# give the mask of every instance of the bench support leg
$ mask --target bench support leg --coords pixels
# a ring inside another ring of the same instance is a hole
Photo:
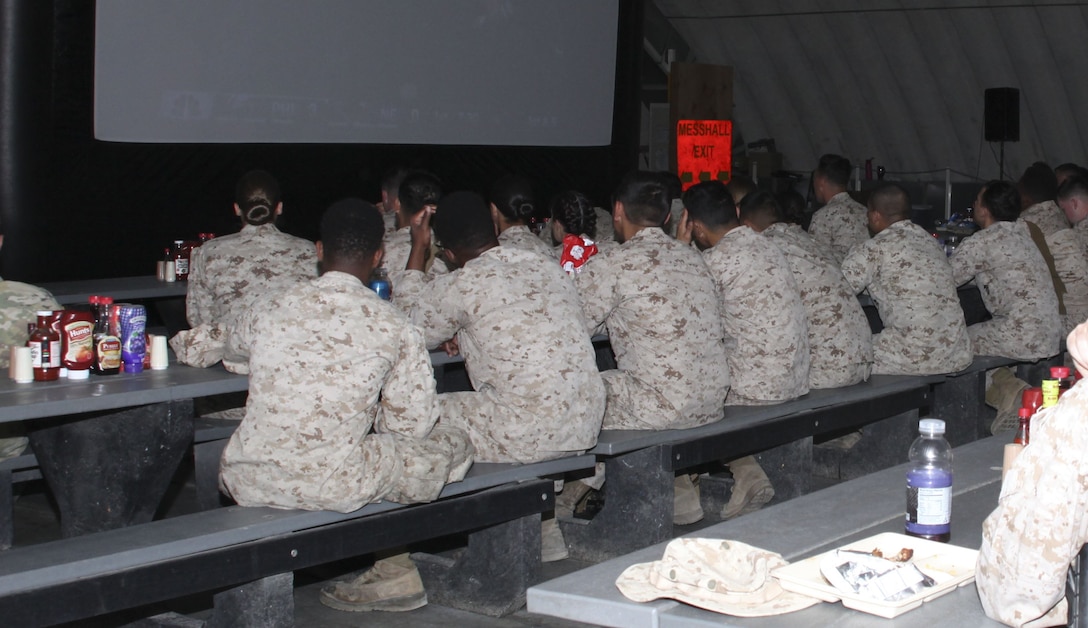
[[[665,447],[656,446],[609,459],[606,463],[606,479],[604,487],[604,504],[600,512],[591,520],[573,519],[558,519],[572,558],[595,563],[626,554],[671,538],[673,523],[674,474],[665,467]]]
[[[214,611],[205,625],[206,628],[290,628],[294,626],[293,573],[289,572],[267,577],[214,595]]]
[[[849,449],[843,449],[830,445],[815,447],[813,451],[816,469],[821,476],[837,480],[845,481],[873,473],[907,461],[909,447],[916,437],[919,414],[917,410],[912,410],[863,426],[860,440]]]
[[[194,463],[194,477],[199,510],[209,510],[223,506],[225,499],[221,497],[218,481],[221,455],[229,439],[221,439],[193,445]]]
[[[945,437],[954,448],[989,435],[990,424],[995,414],[985,405],[985,371],[974,371],[957,376],[950,376],[943,382],[934,385],[932,413],[934,417],[944,420],[946,425]]]
[[[754,456],[770,480],[775,490],[775,495],[771,503],[775,504],[802,496],[811,492],[813,464],[812,437],[807,437],[764,451]]]
[[[14,502],[13,479],[11,469],[7,470],[0,470],[0,550],[5,550],[10,548],[13,542],[14,530]]]
[[[537,583],[541,577],[541,519],[538,513],[469,533],[467,548],[455,559],[424,553],[414,553],[412,557],[420,572],[429,602],[495,617],[509,615],[524,606],[527,588]]]
[[[43,476],[50,486],[61,514],[62,536],[69,537],[151,521],[193,436],[192,401],[186,400],[143,406],[122,411],[36,421],[28,423],[29,437]]]

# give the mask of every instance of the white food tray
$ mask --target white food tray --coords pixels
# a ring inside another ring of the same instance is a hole
[[[817,598],[827,602],[841,601],[845,607],[887,618],[894,618],[944,594],[974,581],[977,550],[932,541],[895,533],[884,533],[836,548],[865,552],[878,549],[886,556],[895,556],[903,548],[913,549],[912,564],[938,583],[908,598],[892,602],[881,601],[838,590],[828,583],[820,571],[820,562],[835,550],[816,555],[780,568],[772,572],[784,589]]]

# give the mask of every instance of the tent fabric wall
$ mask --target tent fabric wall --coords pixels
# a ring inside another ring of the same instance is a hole
[[[984,88],[1015,87],[1020,89],[1020,142],[1005,144],[1005,175],[1014,179],[1032,162],[1042,159],[1053,166],[1068,161],[1088,163],[1084,140],[1088,135],[1088,117],[1084,103],[1088,100],[1088,54],[1084,54],[1088,25],[1088,5],[1067,0],[1048,2],[961,0],[918,2],[895,0],[653,0],[675,29],[684,36],[699,62],[734,66],[735,126],[747,141],[773,136],[789,170],[810,170],[823,152],[841,153],[859,164],[869,157],[893,174],[948,168],[984,179],[998,177],[998,146],[983,142]]]

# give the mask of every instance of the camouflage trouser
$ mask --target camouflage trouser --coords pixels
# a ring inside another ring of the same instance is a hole
[[[814,390],[850,386],[865,381],[869,378],[872,365],[870,362],[856,362],[831,368],[823,368],[814,363],[810,366],[809,387]]]
[[[581,452],[550,450],[540,445],[532,435],[541,433],[535,419],[529,417],[530,425],[524,415],[507,406],[501,404],[487,394],[478,392],[456,392],[440,394],[441,414],[440,424],[465,430],[476,450],[476,460],[482,462],[513,463],[530,463],[559,458]]]
[[[472,464],[474,448],[467,435],[461,430],[440,425],[435,427],[426,439],[413,439],[394,434],[372,434],[364,439],[364,448],[382,451],[377,455],[394,455],[395,470],[383,499],[403,504],[429,502],[437,499],[445,484],[462,480]]]
[[[1022,327],[1007,319],[995,319],[969,326],[968,330],[974,355],[983,355],[1002,356],[1018,360],[1031,361],[1052,356],[1058,352],[1058,342],[1050,346],[1036,335],[1036,340],[1024,340],[1027,335]]]
[[[621,370],[611,370],[600,373],[606,385],[607,396],[606,407],[602,429],[654,430],[669,429],[682,429],[706,424],[721,419],[721,406],[716,407],[717,415],[711,416],[681,417],[674,405],[652,386]]]

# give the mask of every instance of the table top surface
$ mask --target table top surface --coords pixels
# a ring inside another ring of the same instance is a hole
[[[248,377],[227,372],[221,364],[206,368],[196,368],[172,362],[168,369],[159,371],[146,370],[142,373],[101,376],[92,375],[86,380],[71,380],[63,379],[53,382],[18,383],[6,378],[0,379],[0,423],[14,421],[114,409],[243,391],[248,390]]]
[[[183,297],[187,294],[187,282],[161,282],[153,275],[143,276],[72,281],[65,281],[42,284],[39,286],[49,291],[60,304],[69,305],[87,303],[90,296],[95,295],[111,296],[116,303],[131,300]]]
[[[700,628],[714,626],[876,626],[1001,626],[984,615],[973,583],[932,601],[891,621],[843,607],[841,603],[822,603],[794,614],[764,618],[738,618],[706,611],[668,599],[645,603],[632,602],[619,593],[614,583],[622,571],[633,564],[660,560],[667,543],[661,543],[530,588],[528,592],[528,611],[599,625],[629,628]],[[884,532],[903,532],[905,465],[899,466],[847,482],[729,521],[706,528],[688,536],[737,540],[780,553],[791,562]],[[981,542],[981,523],[996,505],[1000,489],[1000,466],[1007,437],[998,436],[955,448],[952,544],[977,549]]]

